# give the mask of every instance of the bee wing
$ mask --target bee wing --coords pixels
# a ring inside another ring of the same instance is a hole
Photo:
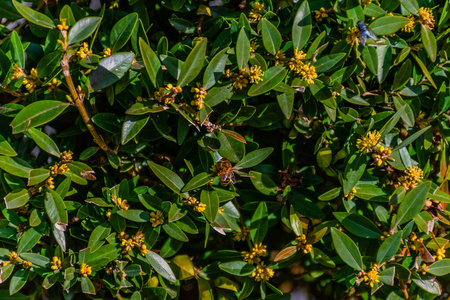
[[[362,46],[365,46],[366,44],[366,35],[363,33],[362,32],[359,36]]]

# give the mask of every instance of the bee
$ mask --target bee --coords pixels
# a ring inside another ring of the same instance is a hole
[[[376,40],[378,39],[376,35],[364,22],[360,21],[358,21],[357,24],[359,32],[359,38],[361,42],[361,43],[364,47],[366,44],[366,39],[369,38]]]
[[[232,168],[231,162],[227,159],[223,158],[216,164],[215,168],[217,175],[220,179],[220,184],[223,186],[227,186],[231,181],[234,185],[236,182],[234,172]]]

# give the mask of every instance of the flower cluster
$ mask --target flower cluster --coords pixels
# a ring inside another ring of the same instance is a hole
[[[73,158],[72,156],[73,152],[69,150],[70,151],[64,151],[61,153],[60,154],[60,158],[61,162],[65,163],[70,162],[71,162]]]
[[[250,227],[248,226],[243,226],[240,232],[235,231],[233,234],[236,240],[239,241],[245,241],[250,235]]]
[[[385,165],[387,161],[394,161],[394,158],[390,156],[392,151],[391,148],[382,146],[378,144],[378,145],[374,147],[374,153],[372,154],[373,160],[374,158],[374,163],[376,166],[380,166]]]
[[[419,22],[430,29],[433,29],[435,25],[435,21],[434,19],[432,10],[429,8],[420,7],[419,10]]]
[[[112,52],[110,48],[105,48],[103,51],[103,57],[107,57],[112,55]]]
[[[150,212],[150,221],[152,225],[152,227],[156,227],[163,224],[164,223],[163,216],[163,212],[158,210],[159,211],[154,212]]]
[[[28,91],[28,92],[32,93],[40,82],[39,78],[37,74],[37,70],[34,68],[32,68],[29,75],[24,78],[23,83]]]
[[[156,100],[160,102],[164,103],[164,105],[167,105],[175,102],[175,99],[178,94],[182,92],[182,88],[181,87],[173,86],[172,84],[168,84],[167,83],[166,88],[161,87],[159,90],[154,93],[154,97],[149,99],[152,100]]]
[[[61,260],[56,256],[55,255],[52,259],[51,264],[51,269],[53,270],[57,270],[61,268]]]
[[[60,19],[60,23],[61,24],[57,25],[58,30],[61,31],[66,31],[70,28],[68,27],[70,26],[66,25],[66,20],[67,19],[64,18]]]
[[[387,239],[389,236],[390,238],[390,235],[388,231],[384,231],[382,236],[380,237],[381,241],[383,241]]]
[[[414,166],[410,166],[405,170],[403,175],[398,178],[398,183],[394,184],[395,187],[401,186],[399,185],[404,186],[406,190],[412,189],[412,188],[416,187],[419,180],[423,178],[423,170],[418,167]]]
[[[18,254],[15,252],[13,251],[8,253],[8,258],[10,263],[15,263],[20,262]]]
[[[53,189],[55,188],[54,183],[54,179],[53,177],[49,177],[45,182],[44,184],[46,188]]]
[[[413,15],[409,15],[408,18],[411,21],[403,27],[402,28],[401,30],[405,32],[412,32],[413,28],[414,30],[415,24],[415,19]]]
[[[202,203],[197,200],[197,198],[193,197],[189,197],[188,201],[187,202],[188,205],[192,206],[195,211],[200,213],[204,212],[206,208],[206,204]]]
[[[373,152],[375,147],[379,146],[380,138],[381,140],[381,135],[378,131],[374,130],[375,131],[369,131],[360,139],[358,139],[356,144],[357,148],[363,152],[368,153]]]
[[[11,72],[11,77],[10,75],[11,80],[19,79],[25,76],[25,74],[23,70],[16,64],[13,64],[13,66]]]
[[[126,252],[130,252],[134,247],[138,247],[140,251],[141,254],[144,255],[149,251],[144,243],[145,238],[144,234],[140,231],[139,231],[132,237],[130,239],[128,234],[122,231],[118,236],[118,239],[120,239],[121,243],[120,245],[122,246],[124,251]]]
[[[253,3],[252,4],[252,8],[249,14],[249,18],[253,19],[255,21],[259,21],[262,17],[262,16],[261,12],[265,9],[265,5],[263,3],[255,2]]]
[[[279,65],[283,65],[286,58],[286,56],[282,49],[279,49],[274,56],[275,63],[274,64],[275,66]]]
[[[361,0],[361,5],[364,7],[367,5],[372,3],[372,0]]]
[[[89,46],[85,41],[79,48],[77,51],[75,57],[76,55],[77,60],[80,60],[85,58],[92,52],[89,50]]]
[[[295,240],[297,244],[297,246],[296,244],[297,249],[302,249],[305,254],[310,253],[312,250],[312,245],[307,243],[307,240],[305,235],[303,233],[302,235],[296,238]]]
[[[55,91],[61,83],[58,79],[55,78],[51,80],[48,84],[47,92],[50,92],[48,93]]]
[[[289,66],[291,70],[293,70],[296,74],[301,76],[303,81],[304,80],[310,84],[314,83],[313,79],[317,78],[317,74],[314,66],[311,65],[311,63],[305,63],[302,61],[306,58],[306,54],[302,51],[298,51],[297,47],[294,52],[294,55],[289,62]]]
[[[380,282],[378,272],[379,274],[379,266],[376,264],[374,264],[369,272],[361,271],[357,274],[357,282],[359,282],[363,281],[368,285],[373,288],[374,284]]]
[[[246,262],[250,264],[258,263],[261,261],[261,257],[265,256],[267,254],[266,245],[262,245],[262,243],[258,243],[260,244],[255,244],[250,252],[244,251],[241,252],[241,254],[244,258],[242,259]]]
[[[191,89],[191,93],[194,93],[194,100],[191,101],[191,105],[196,105],[199,110],[203,107],[204,101],[204,99],[207,93],[200,83],[196,83],[196,87],[192,87]]]
[[[84,277],[88,277],[87,276],[92,274],[92,271],[90,266],[84,263],[83,264],[82,262],[81,267],[78,271],[78,273]]]
[[[315,15],[315,19],[318,21],[322,21],[324,19],[328,18],[330,12],[332,12],[332,9],[326,9],[322,7],[318,10],[314,11]]]
[[[31,268],[32,264],[30,261],[26,260],[25,259],[22,263],[22,265],[24,269],[28,269]]]
[[[258,82],[264,80],[260,77],[264,76],[264,73],[259,66],[252,66],[248,72],[246,69],[242,69],[237,73],[235,73],[228,69],[226,71],[226,77],[233,81],[233,87],[236,89],[242,90],[244,88],[250,83],[248,82],[257,84],[260,83]]]
[[[260,262],[262,263],[256,265],[256,270],[249,276],[252,278],[254,277],[257,282],[263,281],[267,281],[268,280],[274,276],[274,273],[273,269],[269,268],[266,266],[265,266],[264,262]]]
[[[350,192],[348,194],[344,194],[344,197],[348,199],[346,200],[353,200],[355,197],[356,192],[357,192],[355,188],[352,188]]]
[[[359,31],[357,27],[355,27],[357,26],[353,27],[348,30],[346,40],[347,44],[354,44],[359,45],[360,40],[359,39]]]
[[[441,260],[445,258],[445,254],[446,250],[445,251],[444,247],[440,247],[440,248],[436,250],[436,254],[433,257],[437,260]]]
[[[111,198],[115,204],[119,207],[120,210],[127,210],[129,209],[129,205],[127,204],[127,200],[119,198],[118,199],[115,195],[111,195]]]
[[[60,163],[58,163],[50,167],[51,176],[53,176],[53,177],[57,175],[63,175],[65,172],[70,170],[68,166],[66,164]]]

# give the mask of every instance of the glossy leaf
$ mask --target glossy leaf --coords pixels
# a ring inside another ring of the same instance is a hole
[[[83,41],[93,34],[103,19],[99,17],[87,17],[82,19],[77,22],[70,28],[68,36],[68,42],[69,44],[73,44],[78,42]]]
[[[362,258],[358,248],[354,242],[345,234],[334,228],[331,228],[331,233],[334,247],[336,251],[343,261],[348,265],[353,268],[357,270],[363,270]]]

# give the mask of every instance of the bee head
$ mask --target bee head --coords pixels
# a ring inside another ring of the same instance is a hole
[[[359,30],[365,30],[366,28],[366,24],[361,21],[358,21],[357,24]]]

